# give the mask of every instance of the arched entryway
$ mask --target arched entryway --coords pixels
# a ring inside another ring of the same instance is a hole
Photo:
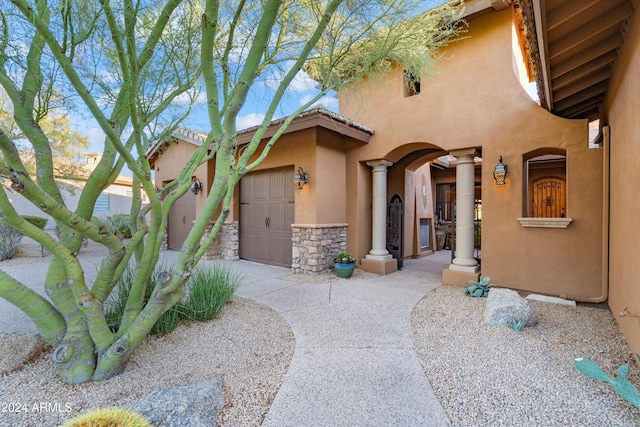
[[[381,194],[387,196],[386,240],[388,256],[398,259],[398,267],[402,266],[402,260],[408,258],[418,258],[432,254],[438,249],[436,239],[436,227],[445,226],[452,237],[454,228],[457,232],[457,250],[450,266],[453,271],[476,274],[479,269],[476,253],[478,238],[478,211],[481,183],[481,162],[476,149],[460,150],[449,153],[439,147],[425,143],[411,143],[397,148],[378,161],[366,162],[372,167],[373,181],[372,189],[374,199]],[[449,216],[445,219],[442,210],[437,210],[436,189],[441,183],[455,187],[455,200],[447,207]],[[376,182],[376,172],[380,177],[380,162],[384,162],[384,169],[386,188],[380,188],[381,184]],[[381,231],[372,220],[372,236]],[[376,218],[376,200],[372,204],[372,218]],[[368,261],[362,264],[365,269],[369,268]],[[396,224],[401,217],[401,225]]]

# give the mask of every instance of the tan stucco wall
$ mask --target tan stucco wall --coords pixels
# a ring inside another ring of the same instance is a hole
[[[586,121],[570,121],[553,116],[530,99],[514,74],[512,42],[512,13],[509,9],[470,18],[468,38],[447,47],[446,60],[440,62],[437,73],[423,80],[421,95],[403,98],[402,74],[399,69],[386,83],[361,86],[363,96],[344,90],[340,97],[340,113],[372,127],[376,132],[369,144],[348,154],[347,169],[357,171],[358,208],[347,212],[349,222],[348,247],[362,258],[370,249],[371,171],[362,167],[363,161],[384,158],[396,162],[402,158],[401,146],[425,142],[448,151],[475,146],[481,149],[483,160],[482,174],[483,222],[482,274],[491,276],[498,285],[549,294],[583,298],[596,298],[601,294],[602,274],[602,150],[588,150],[588,129]],[[543,147],[560,148],[567,151],[567,211],[574,220],[567,230],[523,229],[515,219],[523,215],[523,154]],[[500,154],[509,166],[508,185],[496,186],[491,174]]]
[[[197,147],[190,143],[183,141],[177,141],[168,145],[161,155],[156,158],[153,165],[155,172],[154,180],[156,185],[159,189],[164,183],[177,179],[188,158],[194,153]],[[203,187],[203,191],[196,196],[196,213],[200,210],[205,200],[205,195],[208,194],[211,182],[208,178],[208,173],[209,165],[205,164],[197,168],[194,174],[202,183]]]
[[[609,304],[633,352],[640,352],[640,319],[633,317],[621,317],[617,316],[626,306],[632,314],[640,314],[640,258],[637,248],[640,241],[640,222],[637,217],[640,210],[640,198],[637,193],[640,182],[640,121],[638,117],[640,108],[640,24],[637,11],[625,40],[625,44],[616,63],[615,73],[611,83],[607,108],[608,122],[611,130],[610,149],[610,261],[609,277],[610,295]]]
[[[257,171],[285,167],[293,167],[295,172],[299,166],[309,175],[309,183],[300,190],[295,190],[295,223],[304,224],[317,223],[316,198],[317,176],[315,147],[316,135],[314,128],[282,135],[272,148],[265,160],[253,170]],[[262,152],[263,143],[257,151],[255,157]],[[291,185],[295,185],[292,180]]]

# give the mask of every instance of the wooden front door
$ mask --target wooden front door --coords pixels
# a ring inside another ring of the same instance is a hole
[[[290,267],[292,262],[292,233],[291,226],[294,222],[295,205],[294,200],[293,168],[286,168],[251,173],[242,178],[240,188],[240,257],[249,260],[267,264],[285,267]]]
[[[531,212],[530,216],[535,217],[554,218],[565,217],[566,213],[566,183],[564,179],[553,177],[543,177],[532,182],[531,189],[531,199],[530,206]]]

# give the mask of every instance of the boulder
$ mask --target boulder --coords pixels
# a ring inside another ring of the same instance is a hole
[[[205,427],[217,425],[217,417],[225,402],[225,395],[221,379],[216,380],[198,382],[184,386],[160,388],[134,402],[130,403],[126,407],[144,416],[153,426],[174,427]]]
[[[0,333],[0,375],[14,371],[35,358],[49,348],[48,344],[41,339],[40,335],[31,333],[21,332],[8,332],[4,333]]]
[[[509,326],[511,322],[517,322],[521,321],[525,322],[525,326],[534,326],[537,322],[537,317],[527,300],[523,298],[516,292],[512,290],[501,288],[492,288],[489,292],[486,303],[484,317],[485,323],[493,325]]]

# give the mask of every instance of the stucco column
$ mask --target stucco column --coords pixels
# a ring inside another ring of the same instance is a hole
[[[365,163],[372,168],[373,178],[372,213],[372,248],[369,254],[366,255],[366,259],[384,261],[389,260],[393,257],[389,253],[386,248],[387,206],[387,168],[394,163],[386,160],[377,160]]]
[[[455,256],[450,267],[451,270],[455,270],[476,273],[479,269],[478,264],[473,255],[474,243],[474,204],[475,200],[474,193],[475,180],[474,161],[474,156],[477,154],[475,149],[467,149],[463,150],[453,151],[449,153],[456,158],[456,231]]]

